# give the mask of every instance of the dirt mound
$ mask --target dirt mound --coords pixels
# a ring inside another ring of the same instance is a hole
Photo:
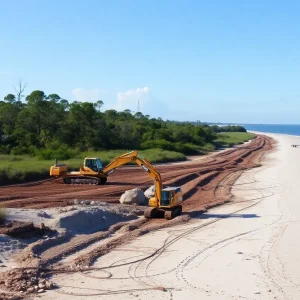
[[[107,253],[118,246],[123,245],[121,244],[127,243],[139,236],[146,234],[154,230],[158,230],[159,229],[181,224],[188,222],[190,218],[187,216],[181,216],[166,222],[159,222],[154,226],[146,226],[150,224],[148,220],[144,219],[138,220],[133,224],[128,225],[122,230],[124,234],[110,240],[106,243],[87,253],[78,257],[75,261],[75,266],[79,266],[84,267],[92,265],[95,260],[101,256]]]
[[[55,284],[45,279],[45,274],[41,270],[27,269],[29,270],[15,269],[10,271],[0,274],[0,287],[5,290],[20,292],[24,294],[38,293],[42,293],[46,290],[55,288]]]
[[[8,293],[4,293],[0,292],[0,299],[3,300],[20,300],[24,298],[20,296],[18,296],[12,295]]]
[[[136,216],[132,214],[123,212],[110,210],[105,207],[89,207],[83,210],[77,210],[69,211],[58,216],[54,221],[53,225],[54,227],[66,230],[73,234],[87,234],[106,229],[110,226],[118,222],[122,222],[134,219]]]
[[[25,238],[29,238],[35,236],[42,236],[47,233],[51,233],[55,232],[48,227],[45,227],[43,223],[38,227],[34,226],[34,224],[30,222],[10,221],[12,222],[7,222],[1,225],[0,228],[0,234],[4,234],[12,237]]]

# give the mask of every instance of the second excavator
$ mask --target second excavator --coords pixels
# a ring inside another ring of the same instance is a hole
[[[149,207],[145,210],[144,215],[147,218],[156,218],[163,217],[167,219],[171,219],[181,214],[182,210],[183,194],[180,187],[169,187],[163,188],[162,183],[161,176],[159,172],[149,161],[138,156],[138,151],[135,150],[124,154],[115,158],[104,168],[103,167],[100,158],[85,158],[84,162],[84,166],[80,168],[79,172],[67,172],[67,164],[56,164],[50,168],[50,175],[56,177],[62,177],[65,184],[74,183],[105,184],[109,175],[116,169],[121,166],[130,162],[134,162],[143,168],[154,181],[155,189],[154,197],[150,198],[148,205]]]

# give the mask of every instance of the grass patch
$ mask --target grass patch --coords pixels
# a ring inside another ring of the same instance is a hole
[[[0,185],[6,184],[17,183],[48,178],[49,178],[49,172],[50,166],[54,164],[54,160],[42,160],[37,157],[28,156],[24,155],[20,156],[4,155],[0,155]],[[83,152],[77,155],[77,157],[64,161],[70,170],[78,170],[83,163],[84,157],[100,157],[104,166],[108,164],[115,157],[130,151],[131,150],[111,150],[109,151]],[[184,154],[176,152],[159,149],[149,149],[147,150],[139,151],[139,155],[153,163],[181,161],[187,160]]]
[[[218,137],[214,142],[217,148],[224,147],[231,147],[235,145],[242,144],[245,142],[255,138],[256,136],[255,134],[246,132],[228,132],[224,133],[218,133]]]
[[[49,178],[49,167],[54,164],[54,159],[41,159],[41,156],[35,157],[24,155],[8,155],[2,154],[0,157],[0,185],[24,182]],[[255,134],[239,132],[227,132],[225,133],[218,133],[218,137],[214,142],[199,146],[191,144],[185,144],[177,143],[178,147],[182,148],[185,152],[193,154],[206,154],[213,151],[216,148],[227,147],[231,147],[234,145],[241,144],[251,139],[255,138]],[[107,164],[114,158],[131,150],[117,150],[103,151],[83,152],[79,153],[69,149],[73,151],[75,157],[64,161],[68,166],[70,170],[78,170],[82,164],[85,157],[100,157],[104,166]],[[157,163],[181,161],[186,160],[186,156],[183,153],[156,148],[138,151],[141,158],[145,158],[152,163]],[[48,153],[47,151],[41,153],[47,157]]]
[[[178,161],[182,161],[186,160],[186,156],[184,154],[177,152],[159,149],[146,149],[148,150],[144,150],[138,151],[138,155],[142,158],[145,158],[152,163],[171,162]],[[80,163],[82,163],[84,158],[87,157],[99,157],[101,160],[104,166],[108,164],[113,159],[118,156],[130,151],[132,150],[123,150],[119,149],[121,150],[100,151],[88,152],[83,152],[76,158],[78,159],[79,158]]]

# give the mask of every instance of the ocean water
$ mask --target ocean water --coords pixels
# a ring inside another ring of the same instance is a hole
[[[242,124],[247,130],[248,131],[255,131],[262,132],[275,133],[293,135],[299,135],[300,137],[300,125],[294,125],[266,124]]]

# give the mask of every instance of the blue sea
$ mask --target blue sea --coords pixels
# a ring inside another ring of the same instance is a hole
[[[255,131],[262,132],[275,133],[293,135],[299,135],[300,137],[300,125],[289,125],[271,124],[240,124],[243,126],[248,130],[246,131]]]

